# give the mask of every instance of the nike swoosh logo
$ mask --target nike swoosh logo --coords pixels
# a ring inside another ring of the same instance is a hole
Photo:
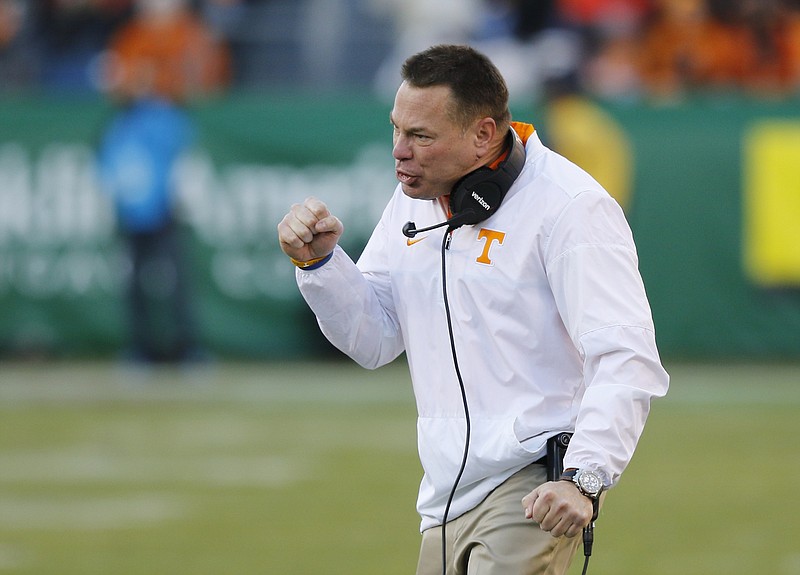
[[[426,239],[429,236],[426,236],[428,235],[417,238],[408,238],[407,241],[407,246],[411,246]]]

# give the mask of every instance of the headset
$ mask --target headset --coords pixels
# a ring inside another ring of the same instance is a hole
[[[465,175],[455,183],[450,193],[449,204],[451,216],[448,220],[432,226],[417,229],[413,221],[407,222],[402,229],[403,235],[412,239],[416,234],[445,226],[451,231],[465,225],[473,225],[486,219],[496,212],[511,186],[520,174],[525,162],[525,148],[519,137],[510,127],[506,146],[509,153],[496,169],[483,166]]]

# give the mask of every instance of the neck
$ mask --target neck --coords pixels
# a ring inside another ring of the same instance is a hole
[[[486,166],[495,169],[499,164],[501,160],[505,158],[509,150],[507,143],[508,131],[506,131],[500,138],[496,138],[491,145],[489,150],[490,150],[486,157],[487,161],[482,162],[481,167]]]

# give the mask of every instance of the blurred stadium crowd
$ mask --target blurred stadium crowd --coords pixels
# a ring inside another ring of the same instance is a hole
[[[548,80],[566,79],[590,93],[609,98],[675,98],[688,91],[708,89],[739,90],[771,95],[794,94],[800,87],[800,0],[438,0],[133,0],[0,0],[0,93],[43,92],[102,92],[109,81],[103,64],[116,34],[142,10],[175,10],[183,4],[225,48],[227,54],[209,80],[241,90],[290,87],[318,89],[369,88],[389,95],[395,88],[397,62],[410,53],[436,42],[468,42],[482,48],[500,64],[512,87],[536,93]]]

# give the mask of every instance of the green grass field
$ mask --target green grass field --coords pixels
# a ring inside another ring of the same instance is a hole
[[[344,361],[318,364],[223,364],[191,369],[129,370],[114,364],[0,364],[0,575],[294,574],[407,575],[414,572],[419,536],[414,503],[421,472],[415,450],[414,404],[405,367],[401,362],[371,373]],[[640,447],[620,485],[610,492],[596,531],[590,575],[684,575],[800,575],[800,494],[795,484],[800,474],[800,365],[666,365],[673,378],[669,396],[656,403]],[[582,557],[577,557],[571,573],[579,574]]]

